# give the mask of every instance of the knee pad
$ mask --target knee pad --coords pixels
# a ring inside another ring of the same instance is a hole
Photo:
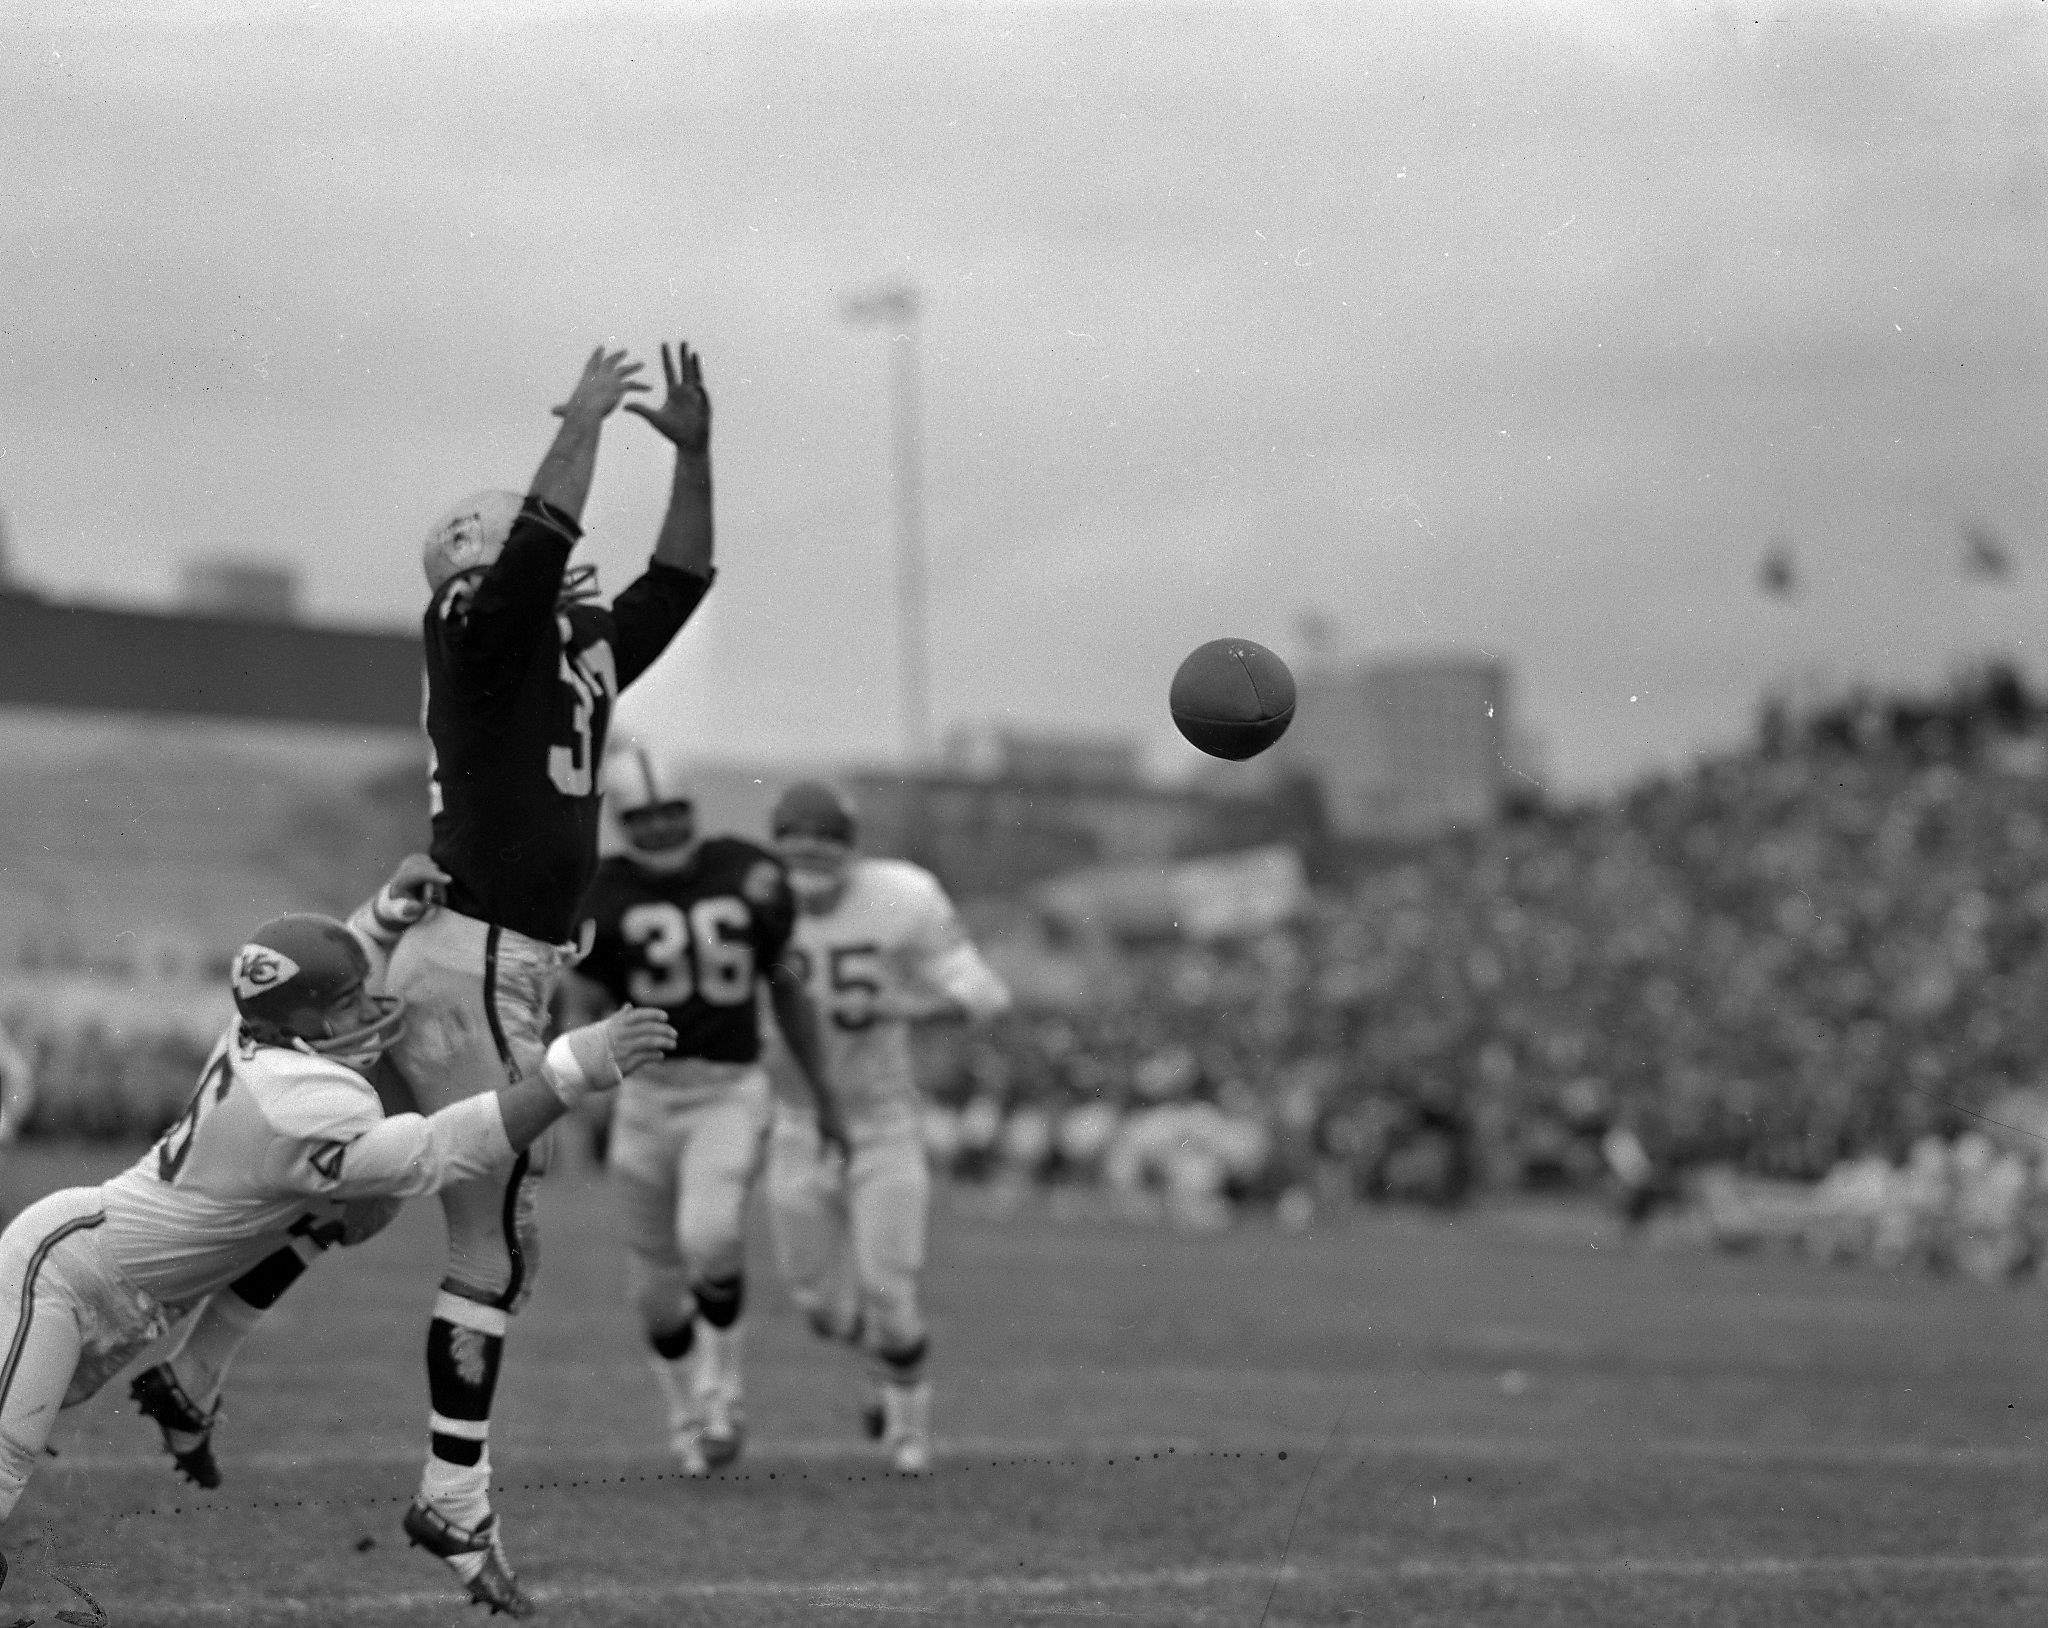
[[[467,1182],[443,1194],[449,1237],[447,1289],[515,1315],[530,1299],[540,1257],[536,1199],[526,1157],[523,1153],[503,1185],[487,1182]]]
[[[744,1242],[741,1236],[735,1234],[730,1236],[685,1236],[682,1241],[684,1254],[697,1281],[707,1283],[715,1283],[740,1277],[744,1261]]]
[[[744,1278],[736,1272],[720,1278],[697,1277],[692,1290],[699,1314],[708,1326],[717,1329],[729,1329],[738,1321],[744,1306]]]
[[[878,1354],[903,1350],[923,1344],[926,1336],[914,1284],[906,1283],[868,1286],[862,1290],[860,1314],[869,1332],[869,1343]]]

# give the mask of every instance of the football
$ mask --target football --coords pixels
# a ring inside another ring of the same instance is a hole
[[[1184,659],[1170,684],[1169,707],[1178,730],[1193,746],[1212,756],[1233,761],[1248,759],[1271,747],[1289,728],[1296,706],[1296,686],[1288,666],[1270,650],[1247,639],[1223,638],[1199,646]]]

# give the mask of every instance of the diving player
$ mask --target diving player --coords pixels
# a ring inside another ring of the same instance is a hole
[[[15,1508],[61,1408],[79,1404],[177,1321],[282,1247],[309,1234],[340,1242],[359,1206],[384,1214],[399,1202],[504,1168],[573,1104],[666,1049],[674,1032],[656,1011],[633,1008],[554,1040],[541,1063],[515,1080],[427,1115],[386,1115],[367,1073],[402,1033],[408,1014],[403,1000],[374,992],[384,954],[396,934],[366,907],[347,924],[320,915],[283,915],[259,928],[233,958],[231,979],[237,1015],[213,1050],[185,1113],[141,1161],[100,1186],[62,1190],[28,1207],[0,1239],[0,1520]],[[490,1519],[479,1530],[486,1570],[505,1571]],[[408,1532],[423,1533],[435,1516],[417,1507],[407,1517]]]
[[[603,862],[581,908],[581,932],[592,947],[567,980],[565,1008],[591,1017],[628,1002],[664,1010],[678,1035],[673,1053],[633,1074],[615,1107],[607,1160],[622,1207],[632,1301],[652,1349],[652,1365],[663,1394],[672,1449],[690,1475],[702,1476],[738,1457],[743,1434],[742,1334],[744,1206],[764,1161],[773,1097],[761,1063],[760,990],[765,986],[781,1034],[805,1075],[827,1143],[846,1146],[826,1077],[817,1018],[803,984],[784,959],[796,912],[783,863],[766,848],[732,836],[700,837],[692,800],[661,773],[645,746],[614,752],[606,767],[607,795],[626,849]]]
[[[842,1163],[825,1157],[818,1123],[806,1105],[784,1090],[778,1096],[766,1192],[780,1271],[816,1333],[870,1352],[880,1396],[864,1410],[867,1432],[882,1439],[898,1472],[919,1475],[930,1467],[928,1337],[919,1306],[929,1182],[908,1034],[914,1022],[992,1018],[1009,1008],[1009,991],[971,944],[937,878],[915,864],[858,855],[856,818],[846,800],[828,786],[809,782],[789,786],[772,811],[771,829],[800,905],[792,957],[825,1018],[830,1079],[845,1116],[852,1154]]]
[[[553,411],[563,421],[525,496],[489,491],[459,505],[427,535],[422,556],[431,596],[424,622],[433,858],[449,876],[445,906],[400,940],[389,971],[390,988],[409,1003],[412,1021],[389,1057],[401,1079],[386,1091],[387,1106],[439,1108],[528,1075],[540,1065],[549,989],[570,956],[575,907],[597,864],[598,777],[614,699],[657,659],[714,581],[709,401],[690,347],[662,347],[666,395],[657,407],[627,404],[677,449],[670,500],[649,568],[605,609],[595,604],[594,568],[569,569],[605,419],[642,385],[623,352],[594,351],[567,402]],[[407,1524],[436,1534],[424,1541],[493,1612],[531,1610],[502,1557],[490,1508],[488,1427],[507,1327],[532,1290],[538,1247],[531,1183],[547,1151],[543,1141],[509,1167],[444,1189],[449,1258],[427,1337],[431,1449]],[[192,1338],[230,1352],[248,1329],[205,1317]],[[267,1293],[272,1301],[303,1263],[280,1251]],[[137,1395],[171,1440],[174,1416]],[[181,1421],[210,1430],[210,1417]]]

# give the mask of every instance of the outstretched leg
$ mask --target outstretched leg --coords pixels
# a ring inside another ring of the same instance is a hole
[[[267,1312],[317,1257],[343,1238],[340,1223],[320,1227],[307,1218],[293,1228],[291,1240],[202,1305],[173,1354],[133,1378],[129,1393],[143,1415],[158,1426],[178,1473],[202,1488],[217,1488],[222,1480],[210,1440],[219,1415],[221,1397],[233,1359]]]
[[[451,1186],[441,1193],[448,1234],[447,1266],[427,1332],[426,1360],[429,1396],[429,1454],[405,1529],[412,1541],[445,1560],[476,1601],[520,1617],[532,1611],[507,1562],[490,1500],[489,1425],[510,1322],[531,1296],[539,1255],[533,1184],[546,1163],[545,1137],[517,1159],[508,1172]],[[394,951],[386,984],[408,1002],[408,1026],[392,1056],[425,1113],[494,1089],[541,1067],[547,997],[558,957],[549,946],[443,910],[409,931]]]

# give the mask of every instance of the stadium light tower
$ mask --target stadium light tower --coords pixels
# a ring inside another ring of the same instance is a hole
[[[921,481],[921,428],[919,412],[919,299],[917,289],[907,282],[894,282],[869,289],[846,300],[842,310],[847,321],[856,326],[881,328],[890,338],[896,520],[900,681],[903,745],[908,763],[914,767],[928,763],[930,752],[928,614]]]

